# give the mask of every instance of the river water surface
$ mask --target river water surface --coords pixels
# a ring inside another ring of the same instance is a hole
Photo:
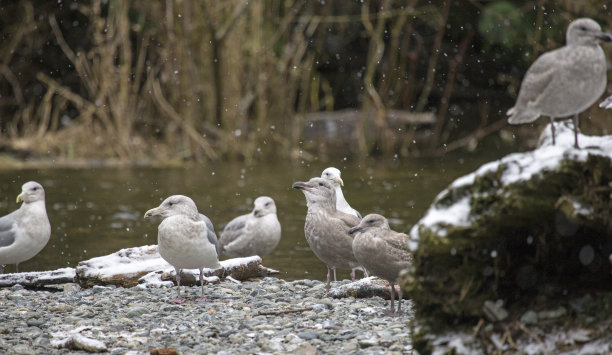
[[[472,171],[485,162],[499,158],[506,154],[507,150],[493,148],[477,153],[458,153],[439,158],[376,161],[356,163],[339,162],[282,162],[245,164],[238,162],[199,166],[164,168],[133,167],[127,168],[92,168],[0,169],[0,216],[18,208],[15,199],[25,181],[34,180],[42,183],[46,191],[47,210],[52,227],[51,239],[43,251],[32,259],[20,264],[20,271],[47,270],[68,266],[75,267],[79,261],[111,253],[123,248],[157,243],[157,227],[159,220],[143,219],[144,211],[157,206],[170,194],[184,194],[194,199],[200,212],[210,217],[218,234],[233,217],[250,212],[255,197],[267,195],[275,199],[282,228],[281,242],[273,253],[263,258],[264,265],[281,271],[280,277],[290,280],[306,278],[324,280],[326,273],[325,265],[316,258],[305,241],[303,229],[306,212],[305,199],[302,192],[291,188],[292,183],[320,175],[325,167],[334,166],[340,169],[345,183],[344,194],[349,203],[363,214],[379,213],[389,218],[392,229],[408,233],[410,229],[424,214],[436,195],[456,178]],[[338,277],[348,277],[348,272],[340,272]]]

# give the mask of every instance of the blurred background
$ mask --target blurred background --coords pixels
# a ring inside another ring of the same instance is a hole
[[[567,24],[576,17],[592,17],[608,30],[612,29],[611,5],[606,1],[587,0],[487,1],[466,0],[292,1],[195,1],[173,0],[151,2],[108,0],[76,1],[26,1],[0,1],[0,150],[16,157],[94,158],[144,162],[214,161],[219,160],[319,159],[393,156],[404,157],[442,155],[451,150],[466,148],[473,150],[489,135],[520,149],[533,148],[540,130],[531,126],[507,127],[504,112],[513,105],[521,79],[529,65],[542,53],[564,44]],[[603,135],[612,129],[611,114],[595,107],[582,116],[582,131]],[[603,44],[608,54],[612,46]]]

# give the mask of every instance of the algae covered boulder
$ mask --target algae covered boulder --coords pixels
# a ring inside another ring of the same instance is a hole
[[[410,247],[415,255],[414,267],[402,275],[402,284],[406,292],[415,302],[417,314],[447,318],[462,319],[484,316],[486,301],[503,302],[509,306],[527,304],[539,297],[555,298],[591,291],[612,289],[612,266],[608,260],[612,251],[612,136],[594,137],[580,135],[581,149],[573,148],[573,132],[564,124],[557,126],[557,146],[551,146],[549,133],[550,127],[545,129],[539,149],[529,152],[511,154],[499,160],[485,164],[473,173],[457,179],[437,196],[427,213],[412,229]]]

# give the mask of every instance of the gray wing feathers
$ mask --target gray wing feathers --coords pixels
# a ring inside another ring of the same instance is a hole
[[[234,241],[242,235],[242,231],[246,225],[247,219],[250,214],[245,214],[247,215],[242,215],[235,218],[228,223],[221,234],[221,239],[220,243],[222,249]]]
[[[553,55],[557,51],[553,51],[544,54],[537,59],[528,70],[521,84],[519,95],[515,106],[507,112],[511,116],[508,121],[512,124],[516,124],[532,122],[540,116],[540,112],[530,109],[530,103],[538,101],[542,95],[546,94],[547,89],[554,80],[558,64],[552,65],[557,61]]]
[[[16,236],[14,231],[12,230],[13,228],[15,218],[13,217],[18,210],[11,213],[0,218],[0,247],[5,247],[10,245],[14,243]]]
[[[220,256],[220,248],[218,239],[214,230],[214,226],[211,221],[208,217],[202,214],[200,214],[200,218],[204,221],[207,227],[207,239],[208,239],[210,243],[214,245],[218,256],[219,254]]]

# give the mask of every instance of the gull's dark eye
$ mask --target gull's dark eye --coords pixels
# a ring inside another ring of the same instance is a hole
[[[33,187],[32,190],[34,191],[38,190],[38,187]]]
[[[323,186],[325,185],[321,182],[320,181],[319,186]]]
[[[271,204],[271,202],[268,202],[264,205],[267,207],[269,207]]]
[[[583,31],[586,31],[588,29],[584,26],[579,26],[579,29]]]

